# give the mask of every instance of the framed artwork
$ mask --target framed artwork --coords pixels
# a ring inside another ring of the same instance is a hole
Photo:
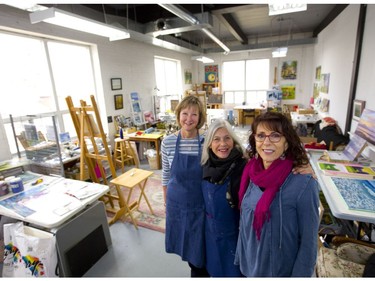
[[[328,94],[329,92],[330,75],[329,73],[327,74],[321,74],[322,82],[322,84],[320,90],[323,94],[324,93]]]
[[[316,67],[315,78],[316,80],[320,80],[321,78],[321,66],[317,66],[319,67]]]
[[[114,95],[114,100],[115,108],[116,110],[123,109],[123,95],[121,94],[117,94],[119,95]]]
[[[360,119],[359,119],[357,127],[355,131],[355,135],[357,135],[361,137],[370,143],[370,144],[375,145],[375,111],[368,109],[365,108],[362,113]]]
[[[111,89],[114,90],[121,90],[122,88],[122,79],[120,78],[111,78]]]
[[[155,121],[155,118],[153,112],[151,111],[144,111],[144,118],[145,122],[152,123],[156,122]]]
[[[219,73],[218,72],[218,65],[207,65],[204,67],[205,71],[205,83],[209,83],[218,82]]]
[[[187,69],[186,71],[185,69],[185,84],[192,84],[192,74],[191,70]]]
[[[281,78],[285,80],[293,80],[297,79],[297,61],[285,61],[282,63],[281,74]]]
[[[294,85],[282,85],[281,87],[282,95],[282,99],[285,100],[295,99],[295,90],[296,86]]]
[[[365,101],[359,100],[354,100],[353,107],[353,114],[352,118],[357,121],[359,120],[363,111],[365,107]]]

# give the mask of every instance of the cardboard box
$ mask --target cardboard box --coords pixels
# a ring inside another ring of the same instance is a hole
[[[315,110],[313,109],[299,109],[301,108],[297,109],[298,114],[314,114],[315,112]]]
[[[305,144],[310,143],[315,143],[317,142],[317,138],[311,137],[304,137],[300,136],[299,139],[300,137],[301,142]]]

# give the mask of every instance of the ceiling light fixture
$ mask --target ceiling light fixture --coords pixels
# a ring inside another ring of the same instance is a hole
[[[279,47],[281,48],[277,48],[272,51],[272,57],[275,58],[282,57],[286,57],[288,49],[287,47]]]
[[[202,56],[194,56],[190,59],[200,61],[203,63],[213,63],[214,61],[214,60],[208,57],[204,56],[200,55]]]
[[[276,3],[272,4],[269,4],[269,16],[277,15],[282,14],[297,12],[303,11],[307,10],[307,4],[293,3]]]
[[[96,21],[74,14],[61,10],[54,8],[50,8],[45,10],[30,13],[30,20],[32,24],[38,23],[42,21],[53,24],[72,29],[89,33],[105,37],[108,37],[110,41],[120,40],[130,38],[130,33],[122,29],[118,28]]]
[[[199,25],[201,24],[199,20],[192,15],[179,8],[179,7],[173,4],[157,4],[160,6],[179,17],[180,18],[193,25]],[[230,49],[221,41],[209,30],[205,28],[202,28],[202,32],[203,32],[208,36],[223,49],[224,49],[224,52],[229,53]]]

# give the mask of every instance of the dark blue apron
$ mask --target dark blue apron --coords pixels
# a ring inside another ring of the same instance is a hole
[[[167,188],[166,221],[166,238],[165,242],[166,248],[166,252],[178,254],[185,261],[187,261],[199,268],[204,267],[205,260],[204,233],[204,221],[205,217],[204,208],[204,202],[201,188],[202,176],[202,168],[200,164],[201,154],[201,145],[199,135],[197,136],[199,144],[199,154],[196,156],[183,154],[179,153],[179,145],[181,137],[180,132],[177,138],[174,158],[171,167],[171,177],[168,183]]]
[[[222,185],[214,184],[204,180],[202,182],[202,190],[205,202],[206,213],[205,230],[206,254],[206,268],[211,277],[238,277],[242,276],[238,266],[234,264],[235,254],[239,229],[239,211],[235,208],[231,208],[226,199],[226,192],[229,179],[227,179]]]

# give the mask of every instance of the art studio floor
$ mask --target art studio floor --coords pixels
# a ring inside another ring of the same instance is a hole
[[[180,257],[174,254],[169,254],[165,252],[165,234],[161,232],[152,230],[140,226],[137,231],[132,224],[125,222],[119,221],[109,227],[112,239],[112,246],[109,250],[83,277],[179,277],[183,278],[190,277],[190,269],[187,263],[182,261]],[[242,143],[246,146],[250,126],[240,127],[233,128],[240,138]],[[142,169],[149,169],[148,163],[144,159],[139,167]]]

